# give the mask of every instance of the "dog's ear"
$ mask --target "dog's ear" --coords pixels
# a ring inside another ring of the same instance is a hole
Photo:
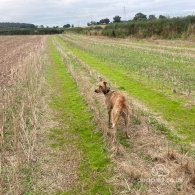
[[[104,80],[100,77],[99,76],[99,81],[103,81]]]
[[[106,81],[103,82],[105,86],[107,83]]]

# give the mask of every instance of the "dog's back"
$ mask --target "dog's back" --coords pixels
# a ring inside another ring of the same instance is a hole
[[[125,99],[124,95],[118,92],[114,91],[110,91],[107,95],[105,101],[108,109],[115,109],[121,111],[124,109],[128,108],[127,107],[126,99]]]

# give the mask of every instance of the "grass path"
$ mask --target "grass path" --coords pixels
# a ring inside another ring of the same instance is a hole
[[[117,83],[120,87],[139,100],[144,103],[147,107],[160,114],[171,126],[175,128],[178,134],[182,135],[184,141],[189,142],[195,142],[195,133],[194,129],[195,119],[195,106],[188,107],[184,107],[182,103],[179,101],[169,98],[162,93],[156,91],[138,81],[133,79],[134,78],[129,77],[125,70],[116,64],[106,63],[105,59],[103,60],[95,56],[88,52],[83,50],[75,45],[68,42],[65,42],[69,48],[75,55],[86,63],[92,68],[96,70],[106,77],[109,78],[112,82]]]
[[[58,166],[56,174],[61,174],[61,181],[58,181],[59,177],[54,177],[52,182],[57,183],[54,187],[54,189],[50,189],[50,185],[46,187],[49,193],[58,194],[109,194],[113,187],[105,181],[111,177],[111,173],[110,169],[111,163],[109,160],[101,134],[95,129],[97,128],[92,121],[92,115],[83,99],[79,94],[77,87],[75,83],[69,74],[58,52],[52,42],[52,38],[49,38],[48,50],[51,61],[51,65],[47,69],[46,74],[48,83],[50,84],[51,92],[51,97],[49,103],[50,108],[53,110],[54,115],[53,120],[57,122],[57,124],[49,130],[48,134],[49,142],[49,150],[53,150],[49,154],[45,163],[50,164],[50,158],[54,166]],[[73,185],[68,185],[65,183],[72,179]],[[47,180],[47,176],[38,182],[45,182],[42,180]],[[59,154],[61,154],[61,163],[59,163]],[[44,192],[44,189],[39,189],[39,192]],[[71,171],[68,169],[72,169],[73,176],[71,176]],[[76,170],[76,176],[75,173],[75,168]],[[47,171],[51,171],[46,169]]]

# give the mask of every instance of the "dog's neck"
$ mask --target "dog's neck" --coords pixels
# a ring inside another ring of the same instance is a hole
[[[104,95],[106,95],[110,92],[110,88],[108,87],[109,88],[106,87],[103,91]]]

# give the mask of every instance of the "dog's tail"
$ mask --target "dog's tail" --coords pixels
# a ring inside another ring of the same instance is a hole
[[[130,120],[130,113],[128,105],[125,104],[122,110],[122,115],[124,116],[125,124],[126,128],[129,124]]]
[[[130,122],[130,115],[129,108],[126,104],[123,108],[122,113],[124,119],[125,125],[125,133],[127,138],[131,138],[130,137],[128,134],[128,130]]]
[[[130,112],[129,108],[127,104],[124,104],[122,111],[122,114],[125,114],[126,116],[130,117]]]

